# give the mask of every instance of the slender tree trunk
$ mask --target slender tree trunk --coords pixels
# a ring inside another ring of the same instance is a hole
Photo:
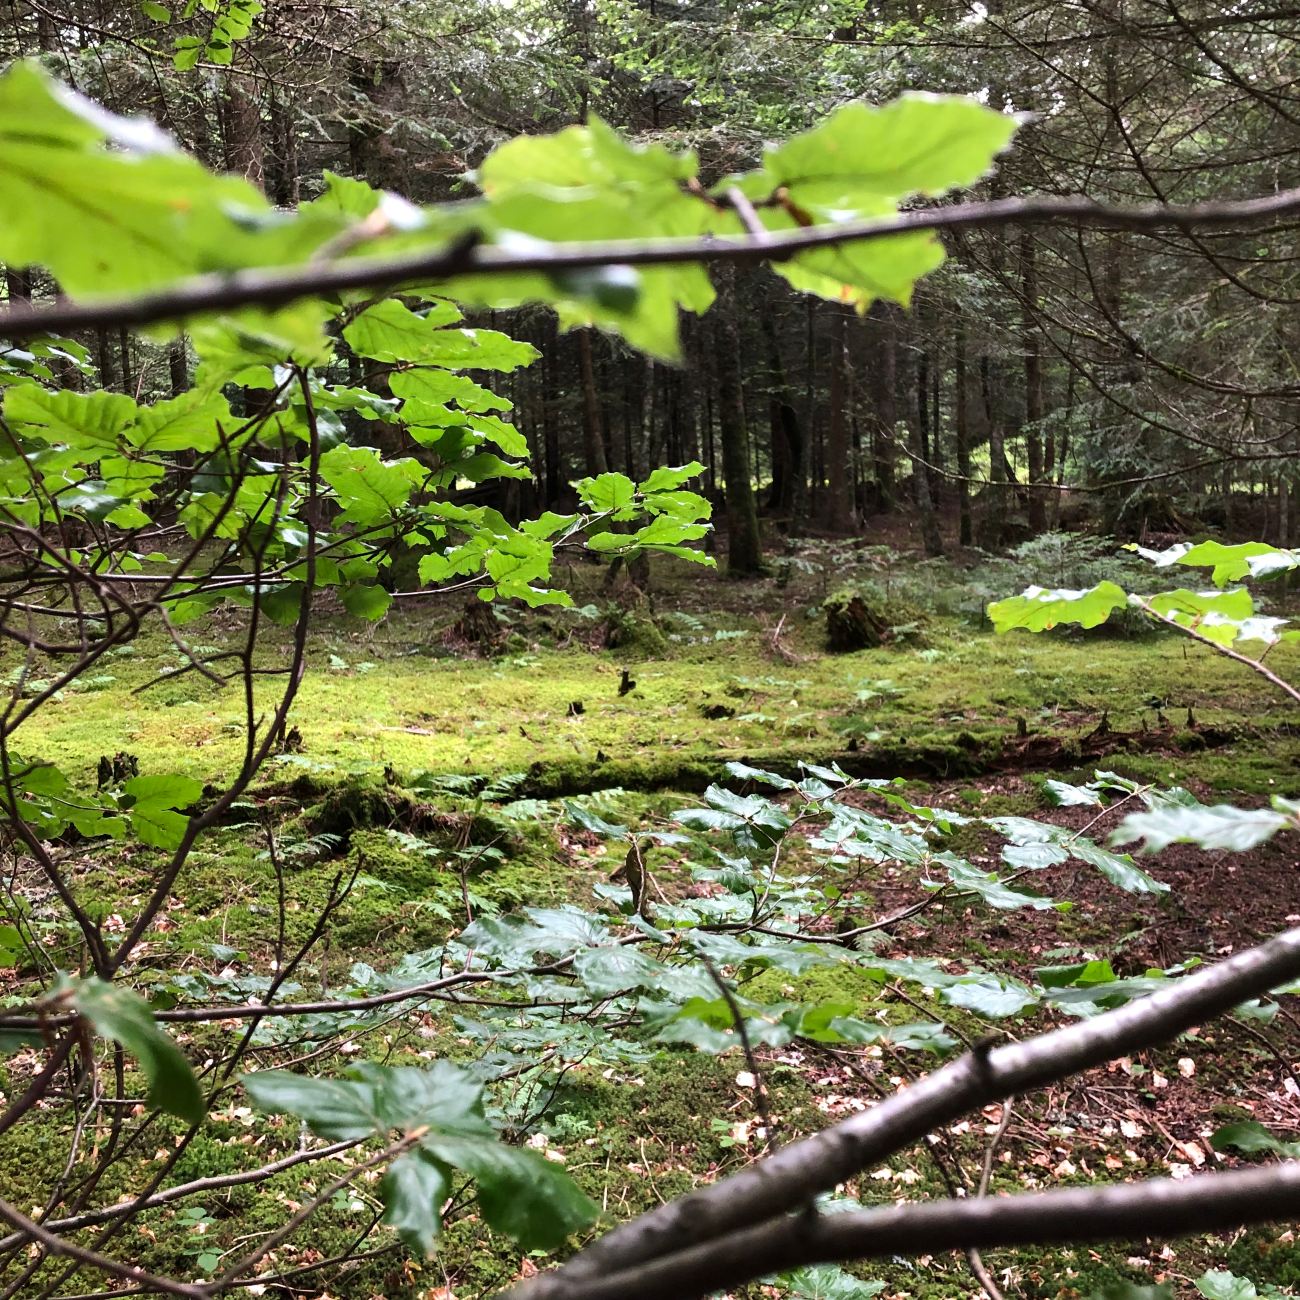
[[[1044,489],[1041,485],[1044,475],[1044,461],[1041,424],[1044,414],[1044,397],[1042,363],[1035,311],[1037,302],[1036,256],[1033,232],[1024,230],[1021,237],[1022,283],[1023,305],[1022,337],[1024,352],[1025,410],[1026,419],[1025,430],[1028,488],[1028,522],[1032,533],[1040,533],[1045,529]]]
[[[591,331],[585,328],[576,331],[580,377],[583,400],[583,423],[585,464],[587,475],[594,476],[607,472],[608,464],[605,452],[605,442],[601,426],[598,395],[596,387],[591,340]]]
[[[548,507],[556,504],[560,497],[564,479],[559,440],[558,410],[559,396],[556,376],[559,348],[558,331],[555,316],[548,312],[544,327],[541,367],[542,437],[544,452],[544,499]]]
[[[945,453],[942,434],[943,425],[942,420],[941,379],[942,365],[934,363],[931,367],[931,409],[929,458],[930,464],[928,475],[931,498],[936,508],[940,510],[945,494],[944,469]]]
[[[1008,494],[1007,485],[1011,477],[1006,456],[1001,402],[994,393],[990,358],[984,355],[980,360],[980,376],[981,388],[988,425],[988,440],[990,460],[989,485],[986,492],[988,507],[983,518],[983,544],[991,549],[1000,546],[1006,535],[1008,510]]]
[[[173,396],[179,396],[189,388],[187,344],[184,335],[172,340],[168,347],[168,361],[170,385]]]
[[[118,386],[118,378],[114,342],[107,329],[96,330],[96,346],[99,375],[99,386],[105,390],[112,390]]]
[[[804,436],[782,358],[779,337],[772,311],[762,313],[762,325],[767,345],[771,393],[770,414],[772,446],[773,479],[769,507],[787,519],[801,518],[806,506],[806,476],[804,464]]]
[[[28,306],[32,303],[33,282],[30,269],[7,267],[5,273],[6,292],[9,304]]]
[[[122,389],[124,393],[134,395],[136,386],[133,363],[132,339],[129,331],[124,327],[119,330],[119,343],[122,383]]]
[[[270,126],[272,137],[273,182],[271,186],[271,196],[276,204],[283,207],[295,207],[300,201],[301,181],[295,125],[291,109],[282,93],[274,92],[270,101]]]
[[[715,353],[718,381],[719,412],[729,545],[728,572],[734,576],[756,576],[762,569],[761,539],[749,460],[749,447],[742,393],[734,267],[724,266],[719,273],[718,300],[714,310]]]
[[[911,481],[913,496],[920,520],[923,546],[927,557],[943,554],[942,538],[932,496],[927,465],[929,458],[929,359],[927,351],[919,350],[916,355],[916,418],[911,433],[912,469]]]
[[[265,148],[259,105],[250,92],[252,85],[237,73],[231,72],[226,78],[225,119],[225,141],[226,163],[228,170],[243,176],[259,189],[265,185]]]
[[[826,527],[833,532],[843,534],[854,532],[857,524],[854,496],[854,476],[849,424],[848,395],[847,308],[833,305],[831,343],[829,361],[829,418],[826,448]]]
[[[876,344],[876,364],[873,370],[873,404],[875,408],[873,435],[873,450],[877,495],[881,511],[889,512],[897,506],[895,432],[897,421],[897,316],[891,305],[876,303],[870,313]]]
[[[959,327],[956,333],[954,349],[954,417],[959,523],[959,541],[962,546],[970,546],[973,542],[970,491],[970,435],[966,369],[967,357],[965,330]]]

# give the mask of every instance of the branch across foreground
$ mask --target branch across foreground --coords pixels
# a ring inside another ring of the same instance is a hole
[[[898,1206],[852,1215],[820,1215],[813,1209],[814,1199],[925,1137],[928,1132],[994,1101],[1049,1084],[1133,1051],[1156,1046],[1300,975],[1299,927],[1109,1013],[1017,1043],[984,1045],[868,1110],[786,1148],[736,1175],[667,1204],[609,1232],[564,1265],[514,1289],[515,1300],[602,1300],[606,1297],[696,1296],[799,1264],[836,1261],[904,1250],[1062,1242],[1232,1227],[1269,1220],[1300,1209],[1300,1173],[1294,1166],[1199,1178],[1186,1185],[1160,1180],[1114,1189]]]
[[[139,327],[247,307],[278,308],[301,298],[349,290],[390,289],[404,283],[455,276],[535,272],[544,274],[617,266],[659,266],[697,262],[743,263],[786,260],[802,252],[920,232],[1074,223],[1100,229],[1144,231],[1229,228],[1300,216],[1300,189],[1289,189],[1270,196],[1187,205],[1110,205],[1079,197],[1017,197],[902,212],[889,217],[737,237],[576,242],[513,250],[482,244],[474,232],[429,251],[389,258],[355,258],[293,268],[206,275],[185,280],[168,289],[87,303],[62,302],[50,307],[18,307],[0,313],[0,337],[14,340],[79,330]]]

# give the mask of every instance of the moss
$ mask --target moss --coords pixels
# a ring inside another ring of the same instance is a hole
[[[668,650],[668,640],[652,613],[643,595],[629,604],[612,604],[607,614],[604,629],[604,645],[607,650],[617,650],[623,657],[656,658],[664,656]]]

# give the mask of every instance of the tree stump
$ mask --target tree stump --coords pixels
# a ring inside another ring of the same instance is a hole
[[[490,655],[497,651],[503,638],[503,631],[489,603],[472,596],[466,603],[459,619],[452,625],[451,634],[454,638],[473,647],[481,654]]]
[[[832,652],[845,653],[879,647],[888,639],[891,626],[863,593],[851,590],[843,590],[832,595],[824,604],[828,647]]]

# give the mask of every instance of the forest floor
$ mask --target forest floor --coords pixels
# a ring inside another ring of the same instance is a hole
[[[578,566],[566,576],[575,611],[504,612],[496,652],[476,654],[451,630],[460,608],[406,603],[378,627],[327,618],[312,645],[313,662],[292,715],[302,745],[273,764],[235,822],[214,833],[188,865],[173,906],[139,953],[140,973],[178,969],[217,983],[266,972],[282,937],[270,932],[277,877],[267,858],[268,826],[292,864],[288,940],[308,930],[340,869],[360,867],[359,881],[301,979],[308,991],[345,988],[358,962],[383,970],[455,933],[466,913],[592,900],[616,863],[599,837],[575,825],[564,801],[591,794],[601,816],[636,826],[665,825],[734,759],[777,770],[837,760],[856,775],[905,776],[909,798],[980,815],[1030,815],[1079,830],[1098,810],[1053,805],[1045,779],[1088,780],[1099,766],[1143,782],[1182,783],[1209,802],[1300,796],[1300,745],[1286,700],[1237,665],[1172,635],[993,635],[981,618],[983,602],[1024,586],[1016,567],[975,555],[958,564],[904,559],[883,547],[809,546],[775,562],[772,576],[746,585],[668,564],[656,571],[650,604],[610,610],[599,569]],[[1014,1117],[994,1152],[991,1192],[1192,1171],[1237,1161],[1212,1150],[1207,1137],[1227,1121],[1254,1117],[1286,1139],[1300,1130],[1300,1022],[1287,1004],[1268,1025],[1229,1020],[1013,1104]],[[1073,909],[1005,913],[948,902],[882,931],[875,952],[1030,976],[1043,965],[1106,957],[1120,976],[1222,956],[1300,919],[1300,876],[1284,844],[1227,856],[1177,846],[1151,861],[1168,894],[1123,894],[1074,864],[1048,868],[1033,883]],[[592,1053],[558,1080],[537,1137],[615,1220],[716,1178],[762,1154],[752,1080],[742,1058],[679,1050],[639,1068]],[[23,732],[23,747],[91,783],[100,754],[134,753],[143,773],[175,771],[218,782],[237,753],[241,698],[185,672],[170,641],[144,639],[43,710]],[[1272,1228],[1215,1238],[1063,1250],[991,1252],[985,1263],[1007,1296],[1084,1298],[1111,1284],[1169,1282],[1182,1295],[1206,1268],[1227,1269],[1263,1285],[1300,1286],[1300,1254],[1290,1230]],[[418,1265],[377,1234],[360,1265],[269,1289],[279,1295],[479,1297],[538,1267],[464,1215],[449,1225],[438,1258]],[[928,1068],[927,1059],[879,1046],[849,1051],[800,1040],[760,1054],[780,1135],[786,1140],[863,1107]],[[231,1250],[305,1200],[322,1178],[315,1168],[205,1199],[202,1216],[167,1208],[150,1213],[132,1247],[147,1268],[191,1277],[202,1250]],[[973,1190],[1002,1112],[995,1105],[847,1187],[864,1202]],[[176,1181],[268,1160],[297,1146],[297,1127],[255,1116],[234,1093],[213,1115],[174,1173]],[[843,656],[826,653],[820,602],[844,580],[869,581],[893,612],[894,644]],[[746,991],[754,997],[830,996],[872,1011],[893,1000],[962,1028],[962,1019],[925,996],[849,978],[842,970],[761,974]],[[346,1050],[387,1060],[472,1057],[474,1032],[448,1012],[414,1010]],[[152,849],[69,851],[76,887],[119,927],[156,865]],[[361,1182],[274,1257],[282,1273],[309,1267],[346,1246],[374,1219],[375,1191]],[[890,1300],[929,1300],[980,1293],[966,1260],[943,1256],[856,1269]],[[60,1135],[40,1126],[9,1134],[0,1153],[0,1196],[35,1207],[62,1150]],[[884,874],[862,883],[852,905],[864,916],[887,916],[915,898],[916,884]],[[191,639],[226,649],[242,634],[236,616],[219,614],[191,629]],[[19,862],[16,883],[38,920],[51,902]],[[1008,1023],[1016,1037],[1062,1022],[1061,1014],[1038,1009]],[[492,829],[499,808],[531,798],[529,824]],[[688,889],[686,863],[674,858],[656,870],[662,890]],[[20,1056],[0,1063],[0,1089],[9,1092],[25,1067]],[[123,1180],[145,1172],[165,1145],[135,1153]],[[503,1115],[529,1113],[532,1094],[498,1097]],[[1281,647],[1269,663],[1300,676],[1300,652]],[[439,851],[415,857],[402,834],[420,834]],[[978,863],[984,848],[974,830],[962,850]]]

